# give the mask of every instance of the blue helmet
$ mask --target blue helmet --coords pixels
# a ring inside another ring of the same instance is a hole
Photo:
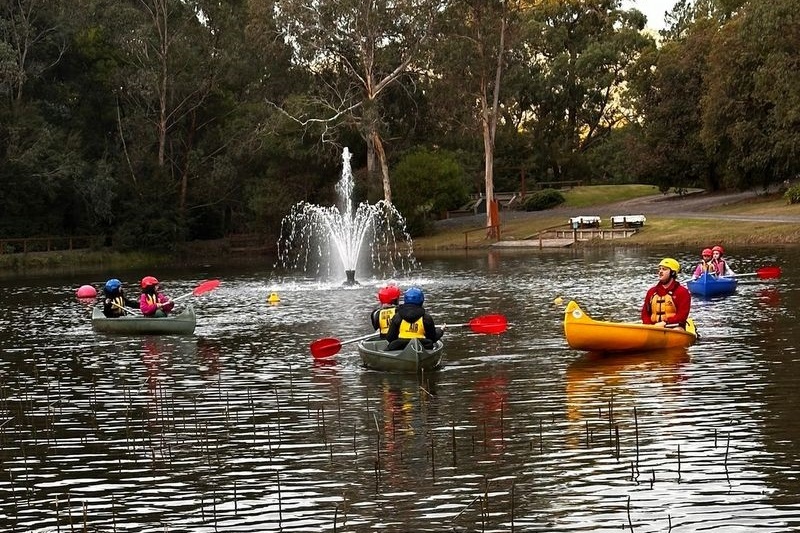
[[[105,290],[110,293],[112,293],[120,289],[122,284],[121,281],[115,278],[112,278],[107,281],[105,285]]]
[[[404,303],[411,304],[422,305],[424,301],[424,295],[422,290],[416,287],[410,287],[404,294]]]

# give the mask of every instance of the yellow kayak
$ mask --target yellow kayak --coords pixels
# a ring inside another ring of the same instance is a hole
[[[575,301],[570,301],[565,309],[564,329],[567,342],[571,348],[585,351],[609,353],[640,352],[673,348],[685,348],[694,344],[697,338],[695,326],[690,318],[687,323],[687,329],[661,327],[639,323],[619,323],[594,320],[585,313]]]

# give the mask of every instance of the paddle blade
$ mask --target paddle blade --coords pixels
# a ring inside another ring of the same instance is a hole
[[[342,344],[340,340],[336,338],[322,338],[314,341],[310,344],[310,349],[312,356],[316,359],[323,359],[335,355],[341,350]]]
[[[760,279],[773,279],[781,277],[781,268],[777,266],[770,266],[757,269],[756,273]]]
[[[500,314],[491,314],[473,318],[468,324],[473,332],[487,334],[499,334],[507,330],[507,320],[505,316]]]
[[[192,292],[193,296],[198,296],[215,289],[221,284],[220,280],[215,279],[213,280],[207,280],[198,285]]]

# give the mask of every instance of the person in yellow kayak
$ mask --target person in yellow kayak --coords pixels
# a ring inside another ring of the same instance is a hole
[[[687,288],[678,282],[677,275],[680,271],[680,264],[674,258],[664,258],[658,265],[658,283],[647,291],[641,313],[641,319],[644,324],[651,324],[656,326],[685,328],[691,307],[691,295]]]
[[[122,282],[116,278],[110,278],[103,287],[103,312],[106,317],[111,318],[116,318],[130,314],[130,310],[135,309],[139,309],[140,305],[138,301],[129,298],[125,296]]]
[[[695,280],[705,273],[716,275],[717,273],[716,267],[712,261],[712,257],[713,253],[711,248],[704,248],[701,253],[702,260],[696,267],[691,278]]]
[[[395,313],[390,322],[386,338],[389,342],[386,350],[399,350],[404,348],[410,340],[415,338],[420,339],[424,347],[430,348],[443,336],[443,329],[435,327],[434,320],[427,312],[423,306],[424,300],[424,294],[422,290],[416,287],[411,287],[405,291],[402,304],[398,306]]]
[[[159,281],[154,276],[146,276],[141,281],[141,287],[142,291],[139,303],[142,314],[146,317],[157,317],[155,318],[165,317],[171,312],[174,306],[174,302],[160,291]]]
[[[399,304],[401,293],[400,288],[395,285],[388,285],[380,289],[377,296],[381,306],[372,311],[371,316],[371,322],[374,329],[379,331],[380,338],[386,338],[388,331],[390,322],[396,311],[396,308]]]

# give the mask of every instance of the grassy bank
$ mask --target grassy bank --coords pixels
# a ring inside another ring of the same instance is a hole
[[[636,234],[626,239],[600,240],[579,243],[583,246],[656,246],[666,245],[689,246],[704,246],[711,242],[748,246],[800,244],[800,204],[788,205],[780,194],[758,196],[738,203],[720,205],[697,213],[696,217],[671,217],[669,207],[661,214],[647,214],[647,224]],[[530,238],[542,231],[556,227],[568,229],[567,217],[586,213],[587,208],[599,208],[622,201],[658,194],[656,187],[637,185],[595,186],[580,187],[563,192],[567,202],[562,206],[575,209],[569,216],[561,209],[550,214],[546,211],[513,217],[501,215],[501,240],[514,240]],[[416,238],[413,242],[416,250],[427,251],[465,248],[465,236],[471,248],[489,247],[496,241],[485,237],[485,231],[482,227],[483,220],[473,220],[468,224],[441,227],[434,235]],[[768,220],[775,217],[797,217],[796,222],[777,222]],[[727,217],[753,217],[753,220],[733,220]],[[610,229],[610,221],[604,220],[601,228]]]

